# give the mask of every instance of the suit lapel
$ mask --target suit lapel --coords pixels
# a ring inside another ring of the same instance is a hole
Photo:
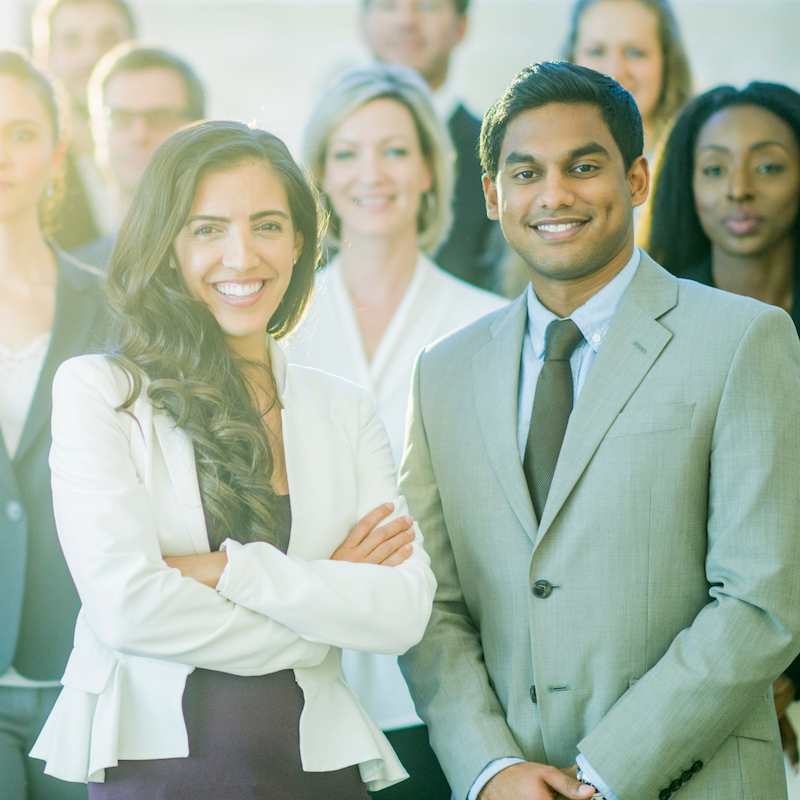
[[[62,362],[85,351],[100,304],[99,284],[94,273],[72,264],[65,255],[59,253],[57,257],[58,270],[55,311],[51,341],[23,430],[14,460],[20,463],[45,426],[49,424],[52,408],[52,384],[55,373]]]
[[[5,443],[2,436],[0,436],[0,484],[6,487],[10,495],[15,497],[18,496],[18,488],[15,475],[12,466]]]
[[[490,462],[511,506],[528,536],[535,542],[537,525],[520,457],[517,434],[518,424],[518,390],[522,344],[527,318],[527,293],[523,294],[498,316],[491,330],[493,337],[489,343],[473,357],[472,364],[476,409],[484,445]]]
[[[677,281],[643,253],[640,265],[614,316],[571,416],[539,528],[537,543],[542,539],[583,473],[608,430],[668,343],[673,335],[656,320],[677,304]]]

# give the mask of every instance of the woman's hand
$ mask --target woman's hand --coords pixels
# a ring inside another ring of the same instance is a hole
[[[219,582],[228,560],[227,553],[223,551],[204,554],[164,558],[165,563],[170,567],[178,569],[184,577],[193,579],[211,588],[215,588]]]
[[[358,522],[341,546],[331,556],[332,560],[349,561],[355,563],[365,563],[389,566],[396,566],[404,562],[412,553],[412,542],[415,537],[412,517],[408,516],[401,517],[381,527],[375,527],[395,509],[393,503],[386,503],[371,511]]]

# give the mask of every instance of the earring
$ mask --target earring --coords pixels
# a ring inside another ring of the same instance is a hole
[[[293,266],[297,264],[297,260],[299,260],[295,258],[293,261]]]
[[[54,187],[51,183],[46,190],[46,196],[51,199],[54,195]]]

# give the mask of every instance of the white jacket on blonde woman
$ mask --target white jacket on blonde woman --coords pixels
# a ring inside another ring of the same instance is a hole
[[[186,757],[190,748],[181,708],[186,677],[196,666],[238,675],[262,675],[291,667],[306,699],[300,722],[301,759],[305,771],[333,771],[356,763],[369,790],[381,789],[407,777],[388,742],[341,677],[341,647],[400,654],[421,640],[429,617],[436,584],[417,527],[412,556],[397,568],[328,560],[359,519],[384,501],[396,504],[391,519],[408,511],[396,488],[395,469],[386,433],[366,390],[316,370],[288,365],[278,344],[270,342],[271,359],[280,398],[284,444],[292,510],[291,538],[286,556],[270,544],[227,542],[228,564],[215,591],[166,566],[162,558],[210,551],[192,444],[186,435],[150,403],[144,390],[129,412],[116,410],[129,394],[129,378],[103,356],[85,356],[65,362],[55,378],[51,460],[55,514],[60,540],[83,604],[76,628],[74,649],[62,681],[64,689],[31,754],[47,762],[46,773],[71,781],[100,781],[118,761]]]

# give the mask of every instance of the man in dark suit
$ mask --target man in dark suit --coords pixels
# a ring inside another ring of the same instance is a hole
[[[429,83],[437,112],[448,127],[456,153],[456,180],[453,205],[454,221],[448,238],[436,255],[437,264],[455,276],[481,287],[496,290],[499,284],[498,267],[505,246],[497,225],[488,219],[481,184],[482,169],[478,157],[478,143],[481,123],[462,104],[448,76],[451,53],[466,35],[469,0],[428,0],[422,3],[417,0],[363,0],[362,33],[375,58],[386,63],[399,63],[415,69]]]

